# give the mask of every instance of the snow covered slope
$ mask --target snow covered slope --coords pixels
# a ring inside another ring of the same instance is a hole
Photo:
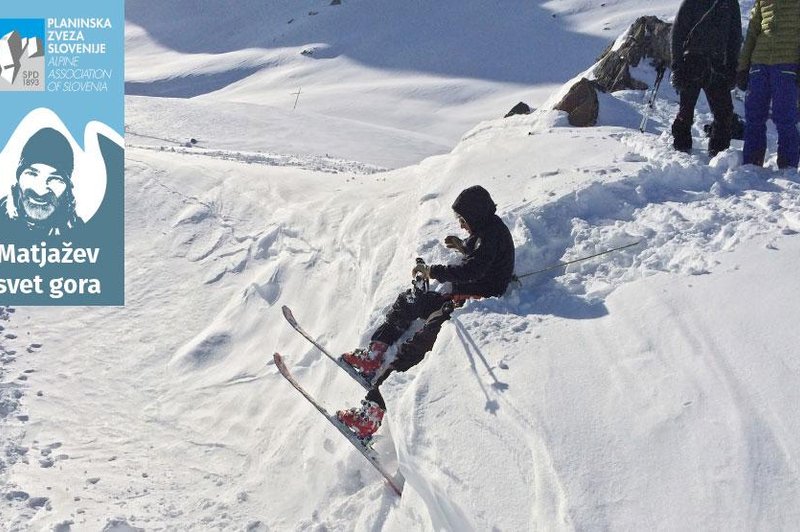
[[[137,95],[130,104],[126,199],[127,298],[125,308],[3,309],[0,399],[0,523],[10,530],[642,530],[791,530],[800,519],[797,327],[800,286],[794,266],[800,251],[800,180],[796,172],[742,168],[735,149],[708,161],[699,130],[693,155],[673,153],[664,130],[675,110],[675,95],[665,86],[648,133],[637,132],[642,93],[603,96],[599,127],[576,130],[554,111],[487,121],[472,127],[448,153],[419,160],[432,145],[402,141],[421,133],[429,118],[421,105],[409,105],[409,121],[398,125],[396,143],[372,133],[377,121],[317,110],[341,134],[338,151],[277,119],[260,130],[253,110],[269,106],[222,97],[257,81],[244,79],[202,96],[177,101]],[[406,491],[398,500],[376,473],[277,373],[270,356],[279,349],[302,384],[333,409],[357,404],[364,391],[287,326],[279,308],[289,304],[305,327],[336,353],[365,342],[398,291],[409,285],[408,273],[416,255],[431,263],[455,260],[441,238],[460,231],[449,207],[460,189],[478,182],[490,190],[515,238],[518,274],[639,240],[639,246],[528,278],[502,299],[471,302],[446,323],[433,351],[411,372],[393,375],[383,387],[389,410],[379,444],[394,444]],[[200,54],[279,53],[267,43],[241,35],[201,39],[209,30],[170,39],[168,18],[201,16],[173,2],[131,16],[131,68],[142,82],[161,80],[158,67],[135,66],[157,42],[184,57],[187,70]],[[599,20],[623,26],[622,18],[676,8],[676,2],[609,2],[604,6],[567,1],[533,4],[579,36],[602,32]],[[583,63],[564,66],[562,82],[589,66],[597,52],[565,34],[561,46],[588,55]],[[190,135],[177,121],[217,127],[194,148],[180,146]],[[386,86],[413,86],[420,76],[384,64]],[[313,2],[281,3],[281,20],[306,14]],[[494,106],[488,95],[461,109],[467,114]],[[348,1],[340,7],[317,1],[319,22],[325,11],[367,5]],[[361,156],[380,144],[389,151],[385,159]],[[320,83],[320,90],[339,91],[338,79]],[[280,47],[308,45],[279,37]],[[701,103],[699,121],[709,122],[707,107]],[[239,25],[256,24],[237,12]],[[163,29],[141,30],[163,19]],[[204,11],[222,20],[231,13]],[[486,80],[463,81],[473,88]],[[299,122],[313,124],[313,112]]]
[[[678,3],[674,0],[586,2],[580,0],[487,2],[483,0],[434,1],[349,0],[334,6],[327,0],[245,0],[233,7],[218,1],[172,0],[168,2],[126,1],[126,91],[135,96],[128,100],[128,144],[149,143],[148,135],[183,140],[195,137],[216,148],[319,154],[320,150],[334,156],[393,168],[417,162],[427,155],[446,153],[465,132],[481,121],[502,116],[520,100],[538,107],[559,85],[593,62],[606,45],[642,13],[671,17]],[[182,101],[151,103],[153,96],[177,97]]]

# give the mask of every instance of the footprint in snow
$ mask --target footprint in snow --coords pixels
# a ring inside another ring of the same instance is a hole
[[[65,520],[60,523],[56,524],[52,530],[55,532],[71,532],[72,528],[71,528],[74,523],[74,520]]]
[[[23,491],[11,491],[5,494],[5,499],[11,501],[24,501],[29,500],[30,496],[27,492]]]
[[[323,443],[323,447],[326,452],[331,453],[335,450],[335,446],[332,440],[326,438],[324,442]]]
[[[431,193],[422,196],[419,201],[420,204],[424,203],[428,201],[433,200],[439,197],[439,194],[435,193]]]
[[[628,152],[623,156],[622,160],[625,162],[647,162],[648,160],[647,158],[641,155],[632,152]]]
[[[45,506],[49,503],[49,498],[45,497],[33,497],[28,500],[28,505],[30,508],[37,509],[41,508]]]

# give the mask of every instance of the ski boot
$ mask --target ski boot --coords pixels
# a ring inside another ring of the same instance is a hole
[[[345,425],[352,430],[365,446],[370,442],[373,434],[377,431],[381,424],[384,415],[384,411],[376,402],[362,399],[360,408],[353,407],[347,410],[341,410],[337,412],[337,418]]]
[[[691,153],[692,146],[691,123],[687,123],[686,121],[676,118],[672,125],[671,129],[673,136],[673,148],[677,151],[688,153]]]
[[[340,358],[355,369],[370,381],[372,378],[383,363],[384,357],[389,346],[383,342],[377,341],[372,341],[368,349],[358,348],[351,352],[343,354]]]

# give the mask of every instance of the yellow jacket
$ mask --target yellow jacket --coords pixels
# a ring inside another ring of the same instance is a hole
[[[750,14],[750,19],[743,47],[739,59],[738,70],[748,70],[751,64],[800,64],[800,0],[757,0]]]

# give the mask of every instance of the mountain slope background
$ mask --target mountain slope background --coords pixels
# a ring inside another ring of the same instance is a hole
[[[647,134],[637,130],[644,104],[641,91],[601,96],[600,124],[592,129],[570,128],[563,114],[545,109],[544,102],[574,76],[590,67],[605,45],[643,13],[672,17],[678,2],[472,2],[244,2],[234,10],[214,2],[131,2],[127,3],[126,307],[122,308],[21,308],[4,310],[0,521],[12,529],[79,530],[515,530],[637,529],[790,530],[800,518],[797,329],[799,284],[793,269],[800,248],[800,182],[796,171],[742,168],[736,148],[709,161],[699,127],[710,120],[704,101],[699,106],[695,153],[673,153],[667,133],[677,98],[664,84]],[[477,183],[490,190],[516,241],[518,274],[634,242],[638,246],[528,278],[501,299],[470,302],[454,315],[421,365],[389,379],[383,387],[389,410],[377,444],[406,478],[404,495],[397,499],[370,466],[277,373],[270,356],[279,350],[301,383],[333,409],[356,405],[363,390],[289,328],[279,308],[289,304],[302,325],[336,353],[364,344],[407,279],[415,256],[432,263],[455,260],[441,239],[460,230],[449,207],[460,190]],[[519,99],[541,109],[530,115],[499,119]],[[656,74],[644,64],[634,75],[650,83]]]

